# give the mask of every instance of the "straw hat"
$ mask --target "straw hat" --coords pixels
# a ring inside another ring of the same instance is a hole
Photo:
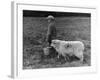
[[[47,18],[47,19],[51,19],[54,20],[54,17],[51,15],[50,14]]]

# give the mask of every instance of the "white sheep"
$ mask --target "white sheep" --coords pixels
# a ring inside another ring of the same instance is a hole
[[[68,41],[56,40],[52,40],[51,46],[55,48],[55,49],[58,53],[58,59],[61,54],[65,59],[66,61],[66,54],[70,56],[74,56],[73,55],[79,58],[81,62],[82,61],[83,61],[84,56],[83,58],[84,44],[80,41]]]

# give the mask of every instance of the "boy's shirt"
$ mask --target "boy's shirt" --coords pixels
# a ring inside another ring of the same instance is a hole
[[[48,28],[48,35],[56,36],[56,30],[55,23],[49,23]]]

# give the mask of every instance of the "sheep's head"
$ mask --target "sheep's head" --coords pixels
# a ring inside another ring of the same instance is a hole
[[[55,48],[56,49],[58,49],[60,44],[60,40],[52,40],[51,46]]]

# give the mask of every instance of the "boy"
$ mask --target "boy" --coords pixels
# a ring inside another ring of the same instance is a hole
[[[46,39],[49,44],[49,48],[50,47],[52,40],[56,38],[56,31],[55,22],[55,18],[51,15],[50,14],[47,18],[48,22],[48,26],[47,37]]]

